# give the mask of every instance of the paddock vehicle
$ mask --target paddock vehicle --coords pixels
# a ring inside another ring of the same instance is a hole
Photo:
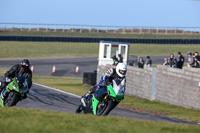
[[[105,83],[100,86],[100,88],[99,88],[95,91],[94,95],[89,95],[86,99],[86,107],[84,107],[81,103],[78,107],[76,111],[76,113],[80,113],[83,110],[84,113],[92,113],[95,115],[107,115],[115,108],[118,103],[124,99],[125,87],[123,86],[121,86],[121,80],[119,79],[114,79],[110,85],[105,85]]]
[[[29,91],[27,83],[24,77],[16,77],[14,78],[13,78],[11,82],[1,91],[1,97],[2,98],[3,93],[6,94],[2,100],[1,98],[0,100],[0,105],[1,107],[8,106],[15,106],[19,101],[23,99],[24,95],[28,92],[28,89]]]

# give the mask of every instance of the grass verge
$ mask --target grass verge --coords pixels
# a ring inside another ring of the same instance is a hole
[[[175,133],[186,132],[195,133],[199,133],[200,126],[175,124],[163,122],[145,121],[141,121],[137,120],[121,118],[117,117],[99,117],[91,115],[79,114],[79,115],[67,113],[63,113],[51,111],[45,111],[36,109],[32,110],[28,109],[8,108],[0,108],[1,111],[0,116],[1,121],[0,122],[1,128],[1,132],[4,133],[20,132],[21,133],[37,133],[35,132],[44,133],[56,133],[54,132],[64,133],[68,132],[73,133],[78,133],[76,132],[85,133],[90,133],[97,132],[95,133],[111,132],[120,133],[124,132],[129,133],[161,133],[159,132],[166,133],[172,132]]]
[[[0,48],[1,50],[0,55],[0,59],[14,59],[19,58],[17,59],[26,58],[50,58],[69,57],[98,57],[99,49],[99,44],[97,43],[74,43],[54,42],[24,42],[4,41],[0,41]],[[168,45],[154,44],[131,44],[129,52],[130,55],[140,55],[138,56],[147,55],[164,55],[169,56],[170,52],[176,54],[179,50],[184,56],[189,51],[193,52],[198,50],[196,49],[200,49],[200,45],[178,45],[172,44]]]

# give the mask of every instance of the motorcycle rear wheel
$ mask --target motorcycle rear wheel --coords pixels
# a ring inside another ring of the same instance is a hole
[[[16,104],[18,101],[18,93],[13,91],[11,91],[8,95],[4,103],[5,103],[5,106],[12,106],[16,105]]]

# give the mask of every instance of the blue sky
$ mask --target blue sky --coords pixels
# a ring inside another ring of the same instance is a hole
[[[126,0],[65,0],[0,0],[0,22],[23,23],[31,23],[54,24],[73,24],[96,25],[121,26],[166,26],[170,27],[176,26],[180,27],[184,26],[193,27],[200,27],[200,1],[190,0]]]

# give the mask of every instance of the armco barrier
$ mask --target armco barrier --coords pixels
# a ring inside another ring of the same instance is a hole
[[[120,42],[133,43],[137,43],[154,44],[200,44],[200,39],[151,39],[133,38],[111,38],[93,37],[68,37],[44,36],[14,36],[0,35],[0,41],[28,41],[45,42],[79,42],[94,43],[98,43],[102,40],[107,41]]]
[[[174,105],[176,105],[188,108],[196,109],[200,109],[200,69],[195,68],[185,67],[182,69],[172,68],[160,65],[158,65],[156,69],[154,68],[145,67],[144,69],[139,68],[130,66],[128,66],[128,69],[126,77],[127,80],[126,85],[126,94],[131,96],[135,96],[151,100],[155,100],[163,102]],[[105,72],[110,68],[115,66],[108,65],[106,66],[98,66],[97,73],[97,83],[102,75]]]

